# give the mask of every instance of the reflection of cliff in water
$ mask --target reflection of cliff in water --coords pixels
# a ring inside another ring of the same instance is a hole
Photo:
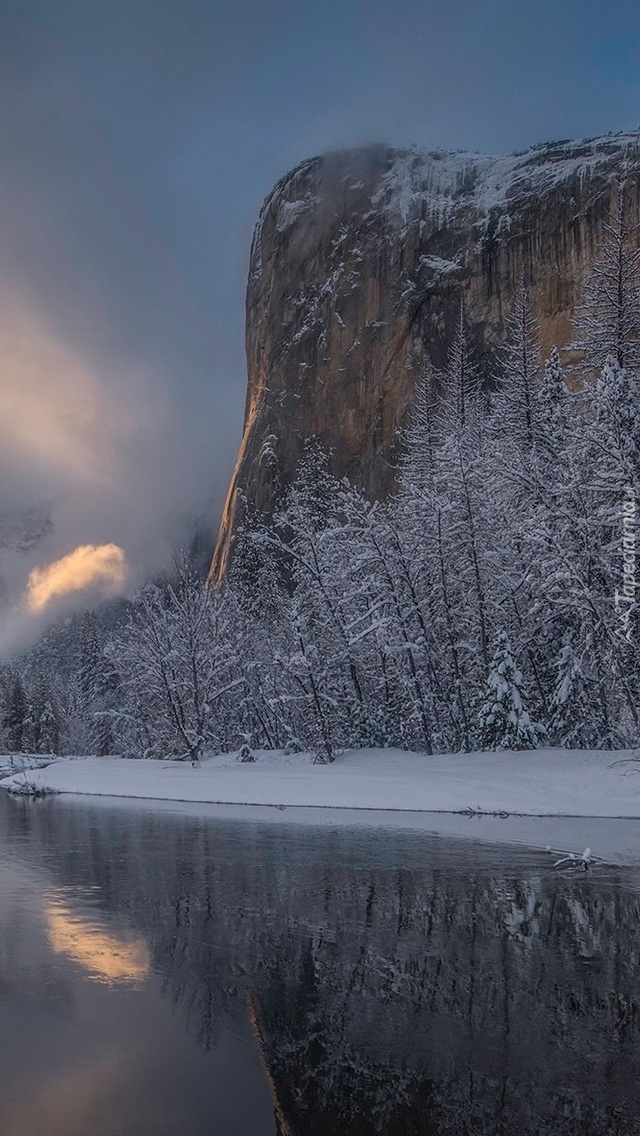
[[[638,997],[640,901],[637,876],[557,876],[541,854],[491,850],[418,836],[301,830],[64,806],[57,802],[31,811],[32,838],[54,847],[63,883],[99,884],[106,908],[126,912],[134,930],[144,935],[169,994],[185,1011],[203,1046],[213,1045],[220,1016],[249,1015],[274,1099],[277,1130],[284,1136],[477,1135],[630,1136],[640,1132],[640,1093],[636,1085],[640,1047]]]

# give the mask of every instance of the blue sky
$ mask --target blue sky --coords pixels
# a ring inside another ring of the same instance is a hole
[[[167,551],[181,507],[221,503],[240,434],[245,388],[243,333],[245,281],[252,228],[263,198],[275,180],[297,161],[326,149],[380,141],[500,153],[541,141],[634,129],[640,125],[640,9],[636,2],[495,0],[473,3],[458,0],[267,0],[3,0],[0,17],[0,349],[13,368],[2,381],[22,401],[41,397],[33,369],[49,375],[57,449],[49,437],[47,455],[13,436],[10,413],[0,431],[0,507],[15,508],[46,497],[59,512],[59,553],[75,540],[128,540],[133,557],[152,564]],[[94,470],[70,472],[59,454],[65,446],[95,450]],[[69,389],[64,373],[77,376]]]

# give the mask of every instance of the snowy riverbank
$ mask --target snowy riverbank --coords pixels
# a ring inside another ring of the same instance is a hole
[[[0,780],[4,789],[27,778],[37,786],[62,793],[219,804],[435,813],[490,813],[529,816],[640,818],[640,760],[634,764],[631,752],[544,749],[536,751],[427,756],[396,750],[367,749],[343,753],[332,765],[316,765],[308,754],[257,753],[255,763],[241,764],[235,754],[206,758],[198,769],[176,761],[137,761],[114,758],[81,757],[58,759],[46,767]]]

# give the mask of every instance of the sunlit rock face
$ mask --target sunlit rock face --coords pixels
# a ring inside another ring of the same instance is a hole
[[[212,567],[213,579],[224,575],[238,513],[238,489],[252,508],[269,513],[295,470],[306,437],[317,435],[332,453],[335,471],[345,474],[376,499],[393,487],[399,435],[419,372],[427,363],[442,368],[463,297],[471,331],[485,370],[490,371],[496,346],[501,342],[514,287],[521,275],[528,282],[545,349],[570,341],[572,317],[620,180],[625,179],[625,197],[632,221],[639,216],[640,132],[592,140],[544,144],[506,157],[374,147],[330,154],[304,162],[278,183],[263,206],[253,240],[247,296],[248,389],[243,437]]]

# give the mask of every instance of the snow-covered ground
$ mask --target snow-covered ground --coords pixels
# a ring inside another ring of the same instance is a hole
[[[640,864],[640,756],[632,752],[540,750],[536,751],[429,756],[396,750],[368,749],[344,753],[331,766],[315,765],[310,755],[257,752],[255,764],[240,764],[235,754],[207,758],[196,771],[188,764],[172,761],[135,761],[112,758],[82,757],[58,759],[48,766],[8,777],[10,758],[0,758],[0,786],[7,788],[24,780],[67,794],[119,800],[120,806],[204,812],[209,816],[286,823],[377,826],[410,829],[490,842],[568,849],[579,853],[587,847],[610,863]]]
[[[614,817],[640,818],[640,755],[628,752],[545,749],[533,751],[428,756],[391,749],[365,749],[344,753],[331,765],[314,764],[311,755],[258,752],[254,763],[240,763],[235,754],[206,758],[196,770],[188,763],[172,761],[138,761],[115,758],[81,757],[58,759],[48,766],[2,780],[5,789],[27,776],[32,783],[65,793],[243,805],[293,806],[422,812],[464,812],[503,813],[537,816]]]
[[[0,779],[4,778],[16,773],[37,768],[41,768],[51,762],[52,758],[39,755],[23,754],[0,755]]]

